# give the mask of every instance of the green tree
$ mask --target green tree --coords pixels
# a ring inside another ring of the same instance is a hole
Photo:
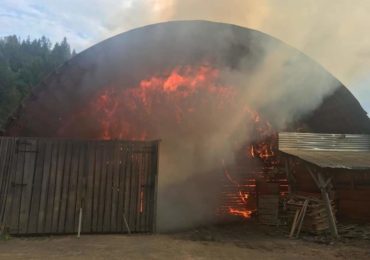
[[[45,76],[73,56],[76,52],[72,52],[66,37],[59,43],[55,43],[53,47],[50,40],[44,36],[39,39],[32,39],[28,38],[22,41],[16,34],[0,38],[0,127],[2,127],[9,116],[13,113],[20,103],[23,98],[27,96],[35,85]]]

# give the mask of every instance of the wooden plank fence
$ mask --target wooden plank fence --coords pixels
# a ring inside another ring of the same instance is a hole
[[[154,232],[156,221],[156,197],[158,166],[159,141],[95,141],[37,138],[13,137],[0,137],[0,231],[5,231],[15,235],[30,234],[65,234],[77,232],[80,210],[82,214],[81,233],[116,233],[137,232]]]

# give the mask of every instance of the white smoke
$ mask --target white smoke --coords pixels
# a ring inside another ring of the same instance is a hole
[[[368,106],[364,108],[369,111],[368,102],[361,94],[370,91],[369,87],[358,84],[359,79],[364,78],[370,71],[370,36],[368,30],[370,7],[370,2],[366,0],[360,0],[355,3],[346,0],[330,1],[312,1],[308,0],[298,1],[290,0],[286,1],[272,0],[234,0],[230,1],[220,0],[190,1],[168,0],[142,0],[133,2],[127,7],[114,10],[114,15],[109,17],[106,22],[108,26],[107,35],[112,35],[131,28],[157,22],[172,20],[192,20],[197,19],[228,23],[258,30],[280,39],[311,57],[332,73],[347,86],[356,93],[359,100]]]

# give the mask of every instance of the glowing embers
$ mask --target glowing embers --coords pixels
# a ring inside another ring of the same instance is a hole
[[[249,200],[251,193],[255,193],[255,179],[245,179],[240,183],[231,177],[230,173],[225,164],[223,160],[222,163],[224,170],[224,175],[227,180],[227,183],[225,183],[224,190],[222,194],[223,198],[222,199],[222,204],[218,211],[221,215],[228,214],[245,218],[250,218],[254,210],[251,209],[251,204]]]
[[[249,110],[250,117],[254,122],[254,142],[249,145],[248,153],[248,157],[261,159],[265,162],[270,159],[275,160],[275,156],[276,152],[275,151],[277,143],[277,134],[273,129],[270,123],[266,120],[262,119],[260,115],[254,111]]]
[[[236,215],[241,216],[245,218],[250,218],[252,214],[253,211],[248,209],[242,209],[242,210],[230,207],[229,208],[229,213],[233,215]],[[239,190],[238,194],[240,199],[245,205],[245,207],[247,207],[249,195],[249,193],[245,193]]]
[[[223,204],[221,208],[226,209],[226,214],[237,216],[247,219],[252,217],[252,214],[257,211],[257,204],[256,200],[258,195],[256,187],[256,178],[260,179],[271,178],[279,162],[276,156],[276,144],[277,137],[268,121],[264,120],[259,114],[249,109],[247,114],[249,117],[249,121],[253,123],[251,127],[252,129],[252,133],[248,139],[249,143],[245,144],[241,149],[240,156],[236,156],[240,160],[235,163],[239,169],[236,170],[234,174],[230,174],[232,171],[232,167],[228,169],[223,162],[224,174],[226,183],[231,184],[232,187],[225,186]],[[234,180],[238,177],[238,181]],[[230,176],[235,176],[234,178]]]
[[[262,159],[265,160],[275,155],[273,148],[271,143],[261,142],[259,143],[250,145],[250,154],[253,158],[257,158],[257,157]]]
[[[233,215],[241,216],[245,218],[250,218],[252,213],[252,211],[248,210],[240,210],[232,208],[229,208],[229,212],[232,216]]]

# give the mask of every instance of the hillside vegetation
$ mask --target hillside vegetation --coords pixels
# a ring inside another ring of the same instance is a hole
[[[60,43],[53,44],[45,36],[38,39],[29,39],[23,40],[13,35],[0,38],[0,128],[2,128],[10,115],[17,109],[23,98],[27,96],[35,85],[37,85],[41,80],[45,76],[67,60],[71,58],[75,53],[71,48],[65,37]]]

